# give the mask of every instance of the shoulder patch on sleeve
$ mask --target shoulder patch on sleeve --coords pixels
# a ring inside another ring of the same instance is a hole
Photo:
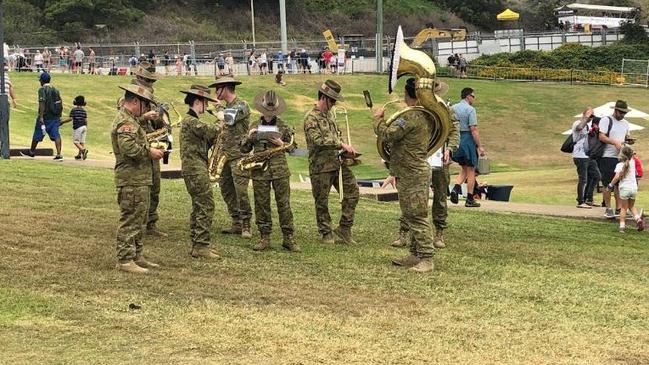
[[[307,116],[307,117],[304,122],[304,129],[307,130],[312,128],[316,128],[318,125],[318,123],[316,119],[311,117],[312,116]]]
[[[133,129],[131,125],[127,124],[124,124],[118,128],[117,131],[119,133],[132,133],[133,131]]]
[[[394,125],[396,125],[403,128],[406,124],[406,120],[402,118],[397,119],[394,123],[396,124]]]

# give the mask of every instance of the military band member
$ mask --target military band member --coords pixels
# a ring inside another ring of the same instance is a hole
[[[219,78],[209,86],[216,89],[216,98],[225,102],[222,144],[223,144],[223,153],[228,157],[222,172],[219,184],[222,195],[232,220],[231,228],[221,230],[225,234],[240,234],[244,238],[252,238],[250,223],[252,212],[248,197],[249,174],[236,167],[237,163],[244,155],[240,150],[241,144],[248,132],[250,121],[250,109],[246,101],[238,97],[234,88],[242,83],[229,76]]]
[[[374,118],[374,132],[386,142],[391,144],[391,152],[389,164],[390,175],[395,177],[402,217],[410,231],[410,255],[402,259],[393,260],[394,265],[407,267],[416,272],[428,272],[433,270],[432,257],[434,253],[433,240],[430,224],[427,219],[428,211],[427,207],[431,169],[427,161],[429,140],[432,133],[428,119],[428,115],[423,111],[415,110],[408,111],[388,126],[384,120],[384,109],[380,108],[375,111]],[[415,80],[411,77],[406,83],[404,99],[408,106],[414,106],[418,103],[415,91]]]
[[[342,142],[340,130],[332,116],[331,110],[337,101],[342,101],[341,86],[333,80],[327,80],[318,87],[318,101],[312,110],[307,113],[304,122],[304,128],[309,155],[309,170],[312,188],[312,193],[315,200],[317,225],[323,243],[331,244],[335,242],[332,233],[332,225],[328,207],[328,200],[331,187],[334,186],[338,191],[339,174],[342,169],[342,185],[343,196],[339,226],[333,231],[339,240],[346,244],[356,244],[352,236],[352,228],[354,220],[355,208],[359,199],[359,189],[354,175],[350,168],[340,161],[339,152],[343,151],[351,155],[356,155],[357,151],[353,147]]]
[[[201,257],[210,259],[219,258],[215,250],[210,248],[211,240],[211,228],[215,205],[208,170],[208,154],[221,131],[220,125],[204,123],[199,118],[206,110],[208,101],[217,102],[210,95],[210,89],[200,85],[192,85],[188,91],[180,91],[186,95],[184,101],[190,108],[181,123],[180,142],[181,170],[186,187],[192,201],[192,211],[190,217],[190,236],[192,244],[191,256],[195,258]]]
[[[151,189],[150,205],[147,220],[147,234],[152,236],[161,237],[167,237],[168,234],[158,229],[157,224],[159,217],[157,209],[159,204],[159,197],[161,189],[161,172],[160,161],[157,160],[153,162],[153,181]],[[135,84],[140,85],[148,89],[153,96],[152,102],[154,106],[158,106],[161,102],[155,97],[153,85],[158,79],[158,75],[155,72],[155,67],[146,61],[142,61],[133,74],[137,77],[133,80]],[[151,110],[145,114],[139,119],[147,134],[159,129],[167,127],[157,111]]]
[[[435,235],[433,243],[435,248],[444,248],[445,246],[443,231],[447,228],[447,224],[446,220],[448,216],[447,197],[447,192],[450,181],[450,173],[449,168],[451,152],[457,148],[459,144],[459,123],[452,108],[448,108],[450,109],[452,123],[449,131],[449,135],[443,147],[434,154],[439,154],[442,164],[441,166],[432,166],[432,173],[431,186],[433,190],[432,208],[431,209],[433,224],[435,228]],[[399,238],[391,244],[395,247],[405,247],[409,245],[409,230],[403,217],[400,217],[400,225]],[[435,94],[442,96],[448,91],[448,85],[442,82],[438,82],[434,90]]]
[[[146,273],[149,268],[154,268],[160,266],[149,261],[144,258],[142,240],[146,225],[152,179],[152,160],[158,161],[163,155],[163,151],[149,147],[146,137],[146,131],[140,126],[138,119],[149,110],[153,95],[143,87],[134,85],[127,85],[119,88],[125,91],[123,104],[114,121],[111,134],[113,152],[116,160],[115,169],[115,182],[117,189],[117,198],[120,209],[120,215],[116,237],[117,243],[117,269],[132,273]]]
[[[300,249],[294,238],[294,231],[293,216],[290,205],[290,173],[285,153],[294,148],[294,130],[278,117],[286,108],[285,101],[273,91],[267,91],[256,96],[254,100],[255,107],[261,114],[260,119],[252,124],[248,134],[241,147],[241,152],[248,153],[252,150],[254,154],[264,153],[270,149],[281,149],[263,162],[263,165],[251,170],[251,177],[253,184],[256,223],[261,237],[258,245],[252,248],[256,251],[263,251],[270,248],[270,236],[272,229],[271,202],[271,186],[275,193],[275,197],[283,239],[282,247],[293,252],[299,252]],[[270,130],[265,132],[259,130],[265,127]],[[271,130],[274,126],[277,130]]]

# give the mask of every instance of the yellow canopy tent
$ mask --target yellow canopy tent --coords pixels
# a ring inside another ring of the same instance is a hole
[[[519,14],[509,9],[506,9],[501,13],[497,15],[497,20],[518,20],[519,18]]]

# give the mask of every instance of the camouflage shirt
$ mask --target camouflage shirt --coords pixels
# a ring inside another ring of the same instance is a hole
[[[180,139],[180,146],[181,168],[183,176],[195,175],[208,173],[208,165],[209,152],[221,131],[221,127],[215,124],[206,123],[200,120],[193,110],[190,110],[181,122]]]
[[[149,155],[149,147],[146,137],[146,132],[140,126],[136,118],[126,109],[122,108],[118,113],[114,120],[111,133],[112,147],[116,161],[115,168],[115,183],[117,187],[126,186],[141,186],[152,185],[152,166],[151,159]]]
[[[244,155],[240,150],[241,144],[248,132],[250,121],[250,109],[246,101],[236,97],[231,103],[227,103],[224,112],[226,116],[223,128],[223,151],[229,161],[238,159]]]
[[[279,153],[274,154],[268,161],[268,168],[265,170],[261,168],[251,170],[251,178],[254,180],[271,180],[290,176],[288,165],[285,152]],[[254,134],[252,137],[246,137],[243,142],[241,148],[241,152],[248,153],[252,150],[256,153],[262,152],[268,149],[273,149],[278,147],[271,142],[265,139],[260,139]],[[251,129],[256,128],[260,125],[277,125],[278,129],[282,136],[281,138],[284,143],[291,143],[295,130],[278,117],[276,117],[269,123],[261,118],[251,125]],[[293,147],[288,150],[294,148],[296,142],[292,142]]]
[[[421,175],[430,175],[431,171],[427,162],[428,152],[428,143],[430,138],[431,132],[427,114],[421,110],[412,110],[403,114],[388,126],[385,123],[383,118],[374,119],[374,132],[387,143],[391,144],[390,167],[390,174],[398,178]]]
[[[449,130],[449,135],[446,141],[446,147],[451,151],[455,151],[459,146],[460,139],[459,130],[459,121],[455,113],[453,108],[449,108],[449,112],[451,117],[451,126]]]
[[[304,124],[304,128],[309,156],[309,170],[310,174],[335,171],[340,168],[340,163],[338,155],[341,145],[341,133],[330,112],[323,114],[316,105],[305,117]]]

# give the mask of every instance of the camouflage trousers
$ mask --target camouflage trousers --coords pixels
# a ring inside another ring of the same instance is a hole
[[[433,256],[434,252],[432,231],[431,226],[428,220],[428,207],[429,185],[430,181],[428,175],[421,175],[417,176],[406,176],[397,179],[397,188],[402,216],[402,227],[405,226],[410,233],[410,253],[421,258],[428,258]]]
[[[290,178],[286,177],[272,180],[253,180],[253,184],[256,224],[261,235],[269,235],[272,231],[271,190],[271,186],[274,191],[275,199],[278,213],[280,225],[283,235],[292,235],[294,231],[293,216],[290,205]]]
[[[150,200],[147,221],[147,229],[155,228],[157,222],[159,218],[158,215],[157,210],[159,203],[159,197],[161,189],[161,172],[160,165],[159,161],[153,161],[153,176],[151,189],[150,194]]]
[[[142,254],[143,248],[142,240],[146,226],[147,212],[149,207],[150,191],[150,186],[124,186],[117,188],[117,200],[120,210],[120,214],[116,236],[117,246],[117,259],[121,262],[125,262],[133,259],[138,255]]]
[[[433,188],[432,213],[432,220],[436,231],[440,232],[448,227],[446,220],[448,216],[447,199],[447,191],[450,180],[450,174],[448,165],[446,165],[441,169],[433,169],[432,172],[431,187]],[[400,219],[400,230],[403,232],[408,232],[408,228],[402,216]]]
[[[183,176],[186,188],[191,198],[192,204],[192,210],[190,216],[190,237],[193,247],[198,245],[207,246],[211,244],[211,230],[215,205],[211,184],[207,173],[191,175]]]
[[[315,200],[316,210],[316,218],[319,234],[324,235],[332,232],[331,217],[329,213],[328,203],[330,191],[332,186],[339,192],[339,170],[334,171],[314,174],[310,176],[312,188],[312,193]],[[341,215],[339,225],[344,228],[350,228],[353,226],[355,210],[359,200],[359,189],[354,174],[348,166],[342,166],[342,182],[343,200],[341,206]]]
[[[219,184],[222,196],[226,204],[229,213],[233,221],[249,220],[252,215],[252,211],[248,197],[248,191],[249,177],[236,173],[238,168],[236,164],[238,160],[233,160],[226,163],[222,172]]]

